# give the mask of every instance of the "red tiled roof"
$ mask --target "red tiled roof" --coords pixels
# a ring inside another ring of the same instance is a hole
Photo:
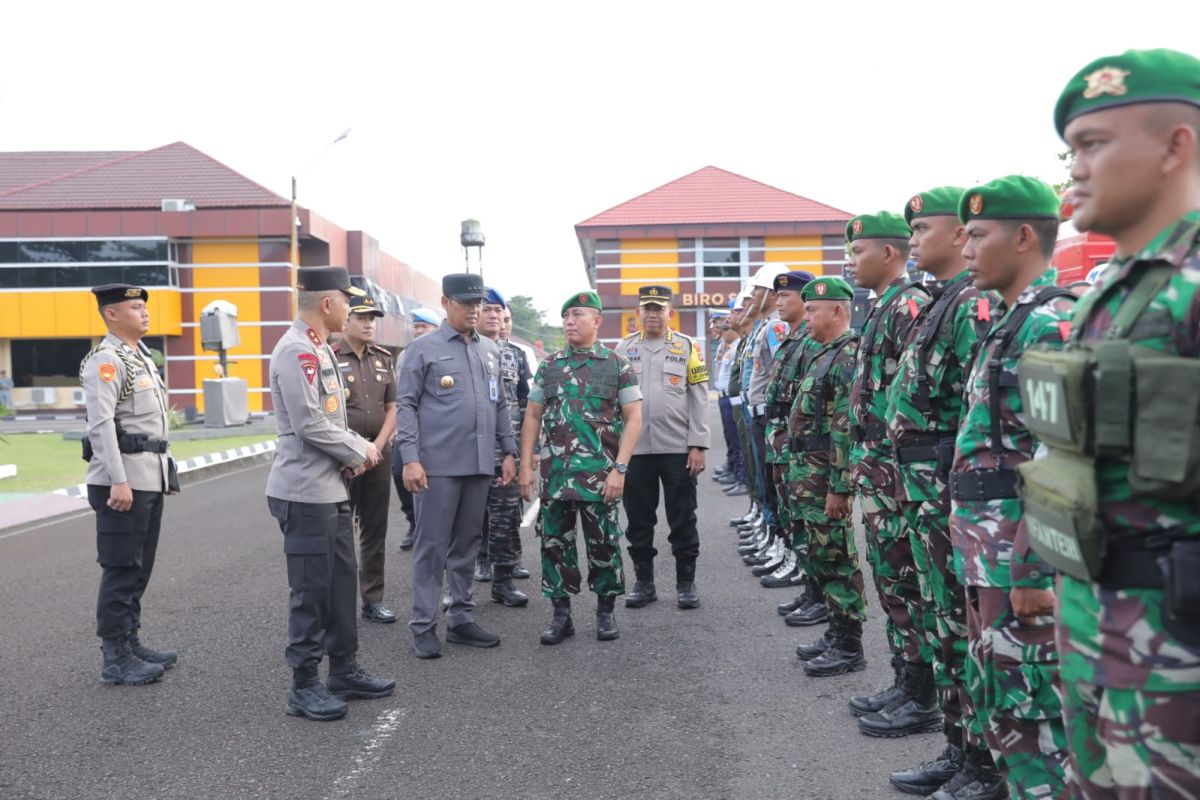
[[[0,153],[0,210],[135,209],[160,209],[162,199],[178,198],[193,201],[198,208],[263,207],[288,205],[289,201],[183,142],[177,142],[153,150],[126,152],[38,152]]]
[[[577,227],[793,222],[825,222],[850,220],[852,214],[713,166],[706,167],[659,187],[579,223]]]

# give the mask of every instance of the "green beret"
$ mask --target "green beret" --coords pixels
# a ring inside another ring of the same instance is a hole
[[[561,311],[562,315],[565,315],[568,309],[575,307],[582,307],[593,308],[599,311],[603,311],[603,307],[599,295],[594,291],[586,291],[571,296],[562,306]]]
[[[955,186],[943,186],[918,193],[910,199],[904,210],[904,218],[910,225],[914,218],[934,216],[957,216],[959,203],[964,188]]]
[[[1085,66],[1067,83],[1056,104],[1054,114],[1056,130],[1063,137],[1067,125],[1078,116],[1112,107],[1151,102],[1178,102],[1200,106],[1200,59],[1182,52],[1166,49],[1130,50],[1120,55],[1100,58]]]
[[[1005,219],[1022,220],[1059,218],[1060,200],[1055,190],[1043,181],[1025,176],[1015,175],[997,179],[964,192],[961,197],[958,208],[958,217],[964,224],[972,219]]]
[[[911,235],[911,230],[908,224],[902,216],[886,211],[881,211],[875,214],[864,214],[855,217],[847,223],[845,230],[845,237],[847,242],[852,242],[859,239],[874,238],[901,239],[908,240]]]
[[[830,300],[843,301],[854,300],[854,290],[845,279],[835,276],[825,276],[817,278],[805,285],[801,293],[802,299],[806,301],[819,300]]]

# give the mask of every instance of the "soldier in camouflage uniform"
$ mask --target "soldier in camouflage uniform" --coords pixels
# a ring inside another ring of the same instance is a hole
[[[967,239],[957,211],[963,189],[947,185],[913,195],[903,212],[914,233],[910,241],[916,268],[930,275],[931,303],[922,310],[889,391],[888,408],[889,435],[897,456],[900,505],[909,536],[923,600],[923,627],[934,656],[934,680],[938,693],[947,745],[942,755],[917,767],[891,773],[892,784],[909,793],[927,795],[952,778],[964,761],[964,746],[985,762],[991,761],[979,722],[972,716],[965,681],[967,642],[965,591],[955,572],[949,527],[951,505],[948,481],[955,438],[963,408],[964,383],[974,349],[990,326],[993,297],[975,288],[960,252]]]
[[[540,513],[537,526],[542,552],[542,592],[553,601],[554,615],[549,627],[541,633],[542,644],[556,644],[574,634],[569,595],[579,593],[581,576],[575,539],[577,515],[582,529],[589,566],[588,585],[597,595],[597,637],[602,640],[616,639],[619,635],[614,614],[615,598],[625,591],[619,540],[618,502],[623,494],[625,473],[641,430],[641,394],[634,371],[628,361],[597,341],[602,309],[601,301],[595,292],[583,292],[569,298],[562,306],[563,325],[568,346],[540,364],[528,398],[526,417],[522,427],[520,485],[525,499],[534,499],[533,447],[542,432],[545,441],[540,456]]]
[[[887,409],[886,392],[894,377],[899,359],[917,316],[928,301],[928,294],[905,274],[911,231],[903,217],[883,210],[877,214],[857,216],[846,225],[850,269],[858,286],[875,291],[877,299],[863,327],[850,403],[851,460],[854,482],[863,508],[868,554],[882,607],[887,615],[886,627],[896,673],[896,686],[869,697],[853,697],[849,704],[862,732],[874,736],[897,737],[933,729],[941,725],[934,691],[930,650],[916,613],[921,601],[911,545],[899,511],[897,466],[885,423]]]
[[[480,580],[480,566],[487,566],[487,572],[492,581],[491,598],[507,607],[522,607],[528,603],[528,597],[513,585],[513,570],[518,565],[521,553],[520,529],[521,525],[521,501],[519,488],[515,482],[502,483],[501,470],[504,454],[496,447],[496,476],[489,488],[483,542],[481,546],[475,579]],[[503,296],[494,288],[486,287],[486,295],[481,309],[478,333],[495,341],[500,347],[500,376],[515,436],[519,439],[529,388],[529,372],[524,352],[514,344],[501,340],[507,304]]]
[[[851,522],[852,483],[850,474],[849,399],[857,354],[857,338],[849,329],[853,288],[839,277],[820,277],[808,284],[803,291],[812,345],[804,351],[800,382],[788,423],[793,498],[801,513],[808,546],[806,567],[830,611],[831,623],[824,637],[814,643],[796,648],[807,675],[815,677],[832,676],[866,668],[861,638],[865,609],[864,584]]]
[[[788,420],[797,385],[800,379],[799,366],[803,354],[812,341],[804,324],[804,305],[800,294],[805,284],[814,278],[810,273],[798,271],[775,276],[773,287],[776,297],[776,306],[781,320],[788,325],[790,332],[775,352],[769,371],[770,376],[765,395],[765,459],[775,482],[779,526],[785,541],[785,546],[777,557],[751,569],[765,588],[781,588],[799,584],[803,580],[802,565],[806,550],[803,529],[803,521],[789,486]]]
[[[1110,235],[1117,251],[1093,288],[1076,306],[1069,341],[1060,358],[1098,360],[1087,368],[1095,383],[1067,381],[1065,404],[1087,424],[1102,455],[1063,439],[1044,405],[1029,417],[1050,451],[1047,459],[1055,476],[1070,478],[1062,489],[1095,493],[1095,529],[1061,530],[1031,502],[1025,503],[1028,537],[1048,561],[1059,555],[1057,628],[1069,753],[1068,796],[1092,798],[1200,798],[1200,592],[1200,405],[1200,199],[1200,60],[1180,52],[1154,49],[1101,58],[1085,66],[1067,84],[1056,106],[1056,128],[1077,155],[1071,174],[1079,191],[1072,220],[1078,229]],[[1041,483],[1034,474],[1024,475],[1023,495]],[[1115,373],[1107,357],[1114,352],[1126,365]]]
[[[967,404],[957,438],[950,482],[952,502],[951,532],[966,587],[969,647],[966,677],[971,703],[999,771],[969,753],[962,768],[934,797],[953,800],[1006,797],[1005,777],[1013,798],[1057,798],[1062,793],[1065,738],[1059,701],[1053,687],[1057,672],[1057,654],[1049,605],[1039,614],[1019,620],[1010,601],[1010,591],[1045,592],[1052,578],[1035,564],[1024,576],[1017,571],[1031,562],[1014,544],[1023,508],[1016,492],[1016,466],[1031,459],[1038,444],[1028,427],[1016,377],[1017,360],[1022,352],[1038,344],[1060,346],[1075,298],[1055,285],[1057,272],[1048,265],[1058,232],[1058,197],[1052,188],[1035,179],[1013,176],[996,180],[963,194],[958,217],[967,227],[967,243],[963,253],[977,289],[998,291],[1004,303],[995,310],[997,320],[981,343],[967,380]]]

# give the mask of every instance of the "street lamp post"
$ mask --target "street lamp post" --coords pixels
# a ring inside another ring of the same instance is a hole
[[[292,317],[296,316],[296,296],[294,291],[296,282],[296,271],[299,266],[300,257],[299,250],[298,232],[300,221],[298,217],[297,186],[297,179],[305,172],[331,148],[348,137],[351,129],[347,128],[318,152],[302,169],[291,177],[290,242],[289,258],[290,262],[290,284],[293,290],[291,304]]]

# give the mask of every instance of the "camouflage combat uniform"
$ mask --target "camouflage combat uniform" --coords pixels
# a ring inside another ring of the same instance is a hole
[[[894,452],[887,436],[886,414],[887,410],[886,390],[894,378],[902,348],[922,307],[928,303],[928,295],[902,275],[885,287],[864,324],[857,355],[854,382],[850,397],[851,464],[854,483],[863,509],[868,553],[882,607],[887,614],[886,628],[891,650],[911,663],[930,663],[932,654],[909,610],[920,603],[920,592],[908,537],[905,531],[896,497],[898,482]]]
[[[727,389],[742,455],[742,469],[747,489],[753,490],[755,465],[749,442],[745,413],[742,376],[749,336],[741,336],[737,344],[730,374],[729,384]]]
[[[963,387],[974,348],[990,327],[992,298],[975,288],[966,270],[951,280],[928,286],[933,301],[922,310],[888,396],[889,435],[897,456],[900,506],[908,532],[921,593],[921,604],[909,614],[922,616],[921,625],[933,654],[934,674],[947,733],[956,738],[952,730],[961,723],[967,747],[984,748],[980,723],[971,719],[964,675],[967,646],[965,592],[955,573],[949,528],[950,502],[948,478],[955,437],[963,410]]]
[[[1052,579],[1038,558],[1024,547],[1014,547],[1023,504],[1015,492],[1015,467],[1033,458],[1038,443],[1028,428],[1016,378],[1017,361],[1022,352],[1038,344],[1060,347],[1074,301],[1067,297],[1038,300],[1038,291],[1055,285],[1057,272],[1051,267],[1022,292],[1012,309],[995,308],[998,320],[982,342],[967,381],[967,404],[958,433],[951,478],[952,506],[950,525],[958,572],[966,588],[969,645],[966,678],[972,709],[983,727],[985,739],[1015,798],[1057,798],[1062,790],[1066,742],[1059,699],[1054,690],[1058,661],[1052,617],[1047,616],[1028,626],[1018,621],[1013,612],[1008,593],[1012,587],[1050,588]],[[992,495],[992,500],[962,500],[967,494]],[[982,487],[985,480],[1002,484],[1002,491]],[[1031,307],[1022,323],[1023,306]]]
[[[582,351],[570,346],[541,362],[528,401],[545,406],[542,421],[544,442],[540,455],[540,489],[541,509],[537,525],[542,551],[542,591],[549,598],[565,598],[580,591],[581,579],[576,542],[576,515],[580,520],[589,565],[588,586],[599,596],[613,596],[625,593],[620,545],[619,503],[603,501],[604,484],[616,458],[624,424],[621,407],[642,400],[635,373],[628,361],[598,342]]]
[[[766,391],[766,424],[765,435],[766,451],[765,460],[772,471],[776,488],[778,523],[792,548],[803,561],[805,551],[804,524],[789,487],[788,418],[801,374],[800,367],[803,354],[811,343],[805,323],[801,323],[783,341],[775,352],[770,369],[770,379]]]
[[[852,495],[854,491],[850,473],[849,394],[854,375],[858,338],[849,331],[826,344],[821,344],[812,339],[805,350],[801,370],[803,374],[788,421],[790,456],[790,484],[793,502],[800,512],[808,546],[806,568],[823,594],[832,614],[843,621],[865,621],[864,583],[850,519],[832,520],[824,514],[828,494]]]
[[[513,481],[507,486],[500,485],[500,465],[504,455],[497,449],[497,474],[488,491],[485,538],[480,555],[496,567],[511,569],[519,563],[522,551],[520,533],[522,506],[518,481]],[[500,374],[511,417],[514,438],[520,442],[520,431],[527,403],[530,373],[526,353],[513,343],[500,341]]]
[[[1169,798],[1200,797],[1200,627],[1192,617],[1190,644],[1171,631],[1164,614],[1164,588],[1127,588],[1060,575],[1058,633],[1070,755],[1069,786],[1078,796],[1092,798],[1158,797]],[[1095,342],[1111,332],[1115,313],[1129,297],[1132,280],[1153,263],[1168,264],[1174,272],[1133,326],[1128,338],[1138,347],[1188,359],[1200,359],[1200,211],[1192,211],[1167,228],[1134,257],[1113,261],[1091,291],[1101,294],[1079,330],[1081,342]],[[1097,459],[1095,469],[1102,527],[1109,542],[1109,559],[1127,560],[1139,550],[1157,558],[1167,556],[1168,536],[1188,548],[1200,541],[1200,493],[1192,493],[1190,500],[1161,499],[1135,494],[1129,481],[1133,470],[1129,456]],[[1155,438],[1154,447],[1169,448],[1173,441],[1196,448],[1200,429],[1196,401],[1200,372],[1179,369],[1172,378],[1189,396],[1193,419],[1178,418],[1174,436]],[[1131,431],[1136,438],[1146,400],[1138,385],[1132,411],[1139,416]],[[1194,587],[1198,575],[1193,571],[1184,579]]]

